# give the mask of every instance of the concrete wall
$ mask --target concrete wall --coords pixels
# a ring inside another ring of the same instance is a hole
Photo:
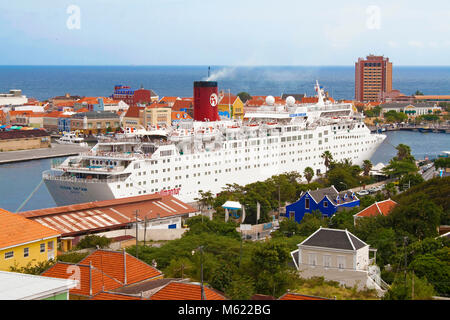
[[[24,150],[42,148],[46,148],[50,147],[51,142],[49,137],[29,137],[31,138],[0,140],[0,151],[7,151]],[[43,141],[42,142],[43,138],[47,138],[47,141]]]
[[[338,257],[343,257],[345,266],[344,265],[344,270],[354,270],[355,255],[351,252],[347,251],[347,252],[343,251],[339,252],[335,251],[331,251],[314,249],[308,249],[300,248],[299,253],[300,262],[299,264],[307,266],[309,265],[309,254],[316,254],[316,267],[321,266],[319,267],[324,267],[324,256],[331,256],[330,267],[338,269]]]
[[[145,234],[145,240],[150,242],[150,240],[154,241],[173,240],[178,239],[189,229],[185,228],[183,229],[179,228],[177,229],[147,229],[146,233],[143,229],[138,229],[138,240],[143,242],[144,238],[144,232]],[[110,238],[127,235],[136,236],[136,231],[133,227],[133,229],[126,229],[107,232],[101,233],[95,234],[99,236],[104,236]]]

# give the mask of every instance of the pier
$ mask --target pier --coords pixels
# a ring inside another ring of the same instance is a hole
[[[388,131],[410,131],[426,133],[450,133],[450,125],[446,124],[444,125],[428,126],[418,125],[420,126],[410,125],[400,125],[391,126],[393,125],[385,126],[384,126],[377,128],[374,126],[368,126],[372,133],[379,132],[383,129],[383,132]]]
[[[50,148],[24,150],[18,151],[0,152],[0,164],[19,162],[35,160],[68,156],[75,155],[79,154],[79,153],[88,151],[90,148],[81,147],[77,145],[69,145],[53,143]]]

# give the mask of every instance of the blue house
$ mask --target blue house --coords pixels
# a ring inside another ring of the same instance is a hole
[[[355,207],[360,205],[360,201],[353,191],[348,191],[338,192],[334,186],[331,187],[303,192],[302,192],[298,201],[287,206],[286,207],[286,217],[290,218],[290,217],[294,216],[296,222],[300,223],[306,213],[311,213],[316,210],[319,210],[323,216],[331,217],[334,214],[339,210]]]

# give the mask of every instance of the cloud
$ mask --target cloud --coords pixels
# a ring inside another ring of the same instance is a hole
[[[420,41],[412,40],[408,42],[408,45],[412,47],[422,48],[424,47],[424,43]]]
[[[388,40],[388,45],[393,48],[399,48],[400,46],[400,44],[398,42],[390,40],[389,42]]]

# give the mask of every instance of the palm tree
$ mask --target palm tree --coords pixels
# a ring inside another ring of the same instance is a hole
[[[314,170],[310,167],[306,167],[304,170],[304,176],[308,182],[309,184],[312,179],[314,175]]]
[[[400,161],[405,160],[409,160],[412,158],[411,153],[411,149],[408,145],[402,144],[400,144],[396,147],[397,151],[397,160]]]
[[[370,160],[364,160],[363,163],[362,167],[364,174],[364,176],[368,176],[370,171],[371,170],[373,166]]]
[[[321,156],[324,160],[324,164],[327,170],[328,173],[328,169],[330,165],[333,160],[333,158],[331,152],[327,150],[327,151],[324,152]]]

